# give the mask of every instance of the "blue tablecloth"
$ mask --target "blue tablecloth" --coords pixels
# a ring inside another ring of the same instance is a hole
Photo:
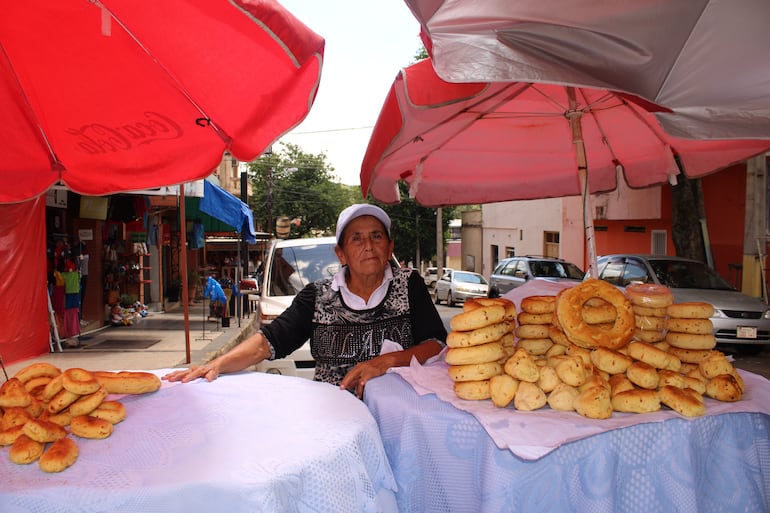
[[[81,452],[75,464],[59,474],[45,474],[36,464],[18,465],[9,462],[7,446],[0,455],[0,510],[4,513],[31,512],[161,512],[165,513],[226,512],[348,512],[353,513],[395,511],[394,481],[375,421],[363,403],[349,393],[330,385],[299,378],[251,372],[221,376],[212,383],[200,380],[185,384],[165,382],[157,393],[120,398],[127,410],[127,419],[116,425],[113,435],[100,441],[74,438]],[[168,370],[152,371],[162,376]]]
[[[661,422],[645,423],[614,430],[567,443],[536,460],[523,460],[508,449],[499,449],[475,417],[430,394],[421,396],[399,375],[390,373],[367,383],[365,400],[379,425],[382,438],[398,485],[397,497],[400,513],[573,512],[643,513],[648,512],[770,512],[770,416],[760,413],[730,413],[693,419],[675,418]]]

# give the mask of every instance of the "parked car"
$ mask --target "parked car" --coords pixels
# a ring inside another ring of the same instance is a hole
[[[486,297],[488,292],[488,282],[483,276],[475,272],[447,269],[444,273],[441,279],[437,281],[433,291],[434,303],[439,304],[443,299],[450,306],[463,302],[467,299],[477,297]]]
[[[532,279],[541,279],[555,282],[568,281],[578,283],[583,280],[584,273],[577,265],[562,259],[550,257],[522,256],[506,258],[500,261],[491,274],[489,282],[489,297],[499,297],[512,289],[520,286]]]
[[[308,283],[327,277],[333,276],[340,268],[339,261],[334,251],[336,240],[335,236],[321,238],[287,239],[278,239],[273,242],[265,260],[264,273],[257,310],[257,321],[259,329],[269,324],[290,305],[299,291]],[[307,341],[303,346],[285,358],[271,361],[264,361],[257,365],[257,370],[271,373],[293,375],[313,379],[315,362],[311,354],[309,345]]]
[[[423,274],[423,276],[425,283],[428,288],[432,290],[437,280],[437,273],[438,267],[428,267]],[[443,271],[451,270],[451,268],[443,268]]]
[[[711,318],[717,343],[724,344],[736,344],[743,352],[755,352],[761,350],[763,345],[770,344],[770,306],[757,298],[746,295],[735,289],[721,276],[702,262],[678,257],[628,254],[604,255],[596,260],[598,277],[622,289],[631,283],[655,283],[670,287],[676,303],[694,301],[712,303],[716,314]]]

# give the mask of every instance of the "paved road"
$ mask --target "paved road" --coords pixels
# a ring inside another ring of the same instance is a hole
[[[759,354],[753,355],[743,354],[737,350],[735,346],[719,346],[718,349],[733,357],[735,366],[740,369],[746,370],[763,376],[770,379],[770,346],[765,347]],[[462,307],[449,307],[442,304],[436,307],[448,331],[450,331],[449,322],[452,317],[462,311]]]

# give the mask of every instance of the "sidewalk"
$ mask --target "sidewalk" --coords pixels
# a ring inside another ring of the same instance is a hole
[[[150,312],[146,318],[137,318],[131,326],[107,327],[81,334],[79,347],[69,348],[62,343],[63,352],[47,353],[31,359],[4,365],[9,377],[23,367],[36,362],[48,362],[62,369],[77,367],[93,370],[149,370],[202,364],[231,348],[255,331],[256,314],[241,318],[239,328],[238,317],[230,317],[230,327],[224,328],[204,317],[204,302],[198,301],[189,307],[189,341],[190,363],[187,363],[187,349],[184,327],[184,313],[181,305],[168,312]]]

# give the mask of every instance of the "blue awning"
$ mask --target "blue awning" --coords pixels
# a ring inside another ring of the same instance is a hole
[[[256,243],[256,233],[254,227],[253,214],[247,205],[235,196],[222,188],[206,180],[204,183],[204,195],[200,202],[200,210],[213,217],[235,228],[235,231],[242,233],[244,239],[247,243],[252,244]]]

